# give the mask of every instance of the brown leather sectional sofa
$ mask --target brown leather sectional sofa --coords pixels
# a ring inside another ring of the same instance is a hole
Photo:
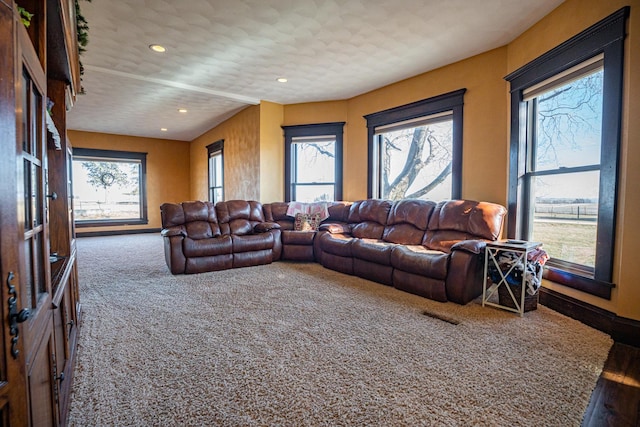
[[[270,263],[277,260],[315,261],[327,268],[358,276],[432,299],[466,304],[481,294],[484,244],[499,237],[506,212],[504,207],[493,203],[464,200],[450,200],[437,203],[423,200],[408,200],[394,201],[369,199],[355,202],[337,202],[329,204],[329,218],[324,220],[317,231],[294,231],[294,218],[286,215],[288,203],[278,202],[263,205],[255,201],[232,200],[215,204],[198,201],[177,204],[166,203],[161,206],[165,256],[168,267],[173,274],[195,273]]]

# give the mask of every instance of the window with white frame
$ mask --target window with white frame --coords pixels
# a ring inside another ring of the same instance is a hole
[[[213,204],[224,200],[224,171],[223,167],[224,163],[223,152],[224,140],[219,140],[207,146],[208,156],[208,179],[209,199]]]
[[[397,200],[411,198],[438,200],[459,198],[461,193],[462,139],[462,110],[464,89],[403,106],[365,116],[369,132],[369,197]]]
[[[285,194],[285,201],[313,202],[342,200],[342,139],[344,122],[322,124],[291,126],[284,126],[285,136],[285,179],[286,183]]]
[[[542,242],[550,257],[545,274],[547,279],[605,298],[611,296],[615,226],[618,160],[622,101],[623,46],[627,9],[622,9],[506,77],[511,84],[511,159],[509,179],[509,213],[508,236]]]

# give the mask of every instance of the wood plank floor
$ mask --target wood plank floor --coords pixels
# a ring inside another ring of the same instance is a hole
[[[582,423],[582,427],[600,427],[607,426],[624,427],[629,426],[640,427],[640,348],[618,343],[614,343],[599,379],[593,392]]]

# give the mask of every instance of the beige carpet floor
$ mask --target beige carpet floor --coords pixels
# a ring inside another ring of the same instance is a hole
[[[477,300],[465,306],[434,302],[390,287],[335,272],[313,263],[278,262],[270,265],[193,275],[171,276],[164,262],[161,236],[154,234],[77,239],[83,321],[69,419],[70,426],[561,426],[578,426],[612,343],[608,336],[542,306],[521,318],[509,312],[482,306]],[[452,320],[455,324],[425,315],[424,311]]]

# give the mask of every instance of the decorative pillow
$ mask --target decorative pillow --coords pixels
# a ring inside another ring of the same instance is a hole
[[[321,221],[322,213],[308,214],[298,213],[295,215],[294,230],[297,231],[316,231]]]

